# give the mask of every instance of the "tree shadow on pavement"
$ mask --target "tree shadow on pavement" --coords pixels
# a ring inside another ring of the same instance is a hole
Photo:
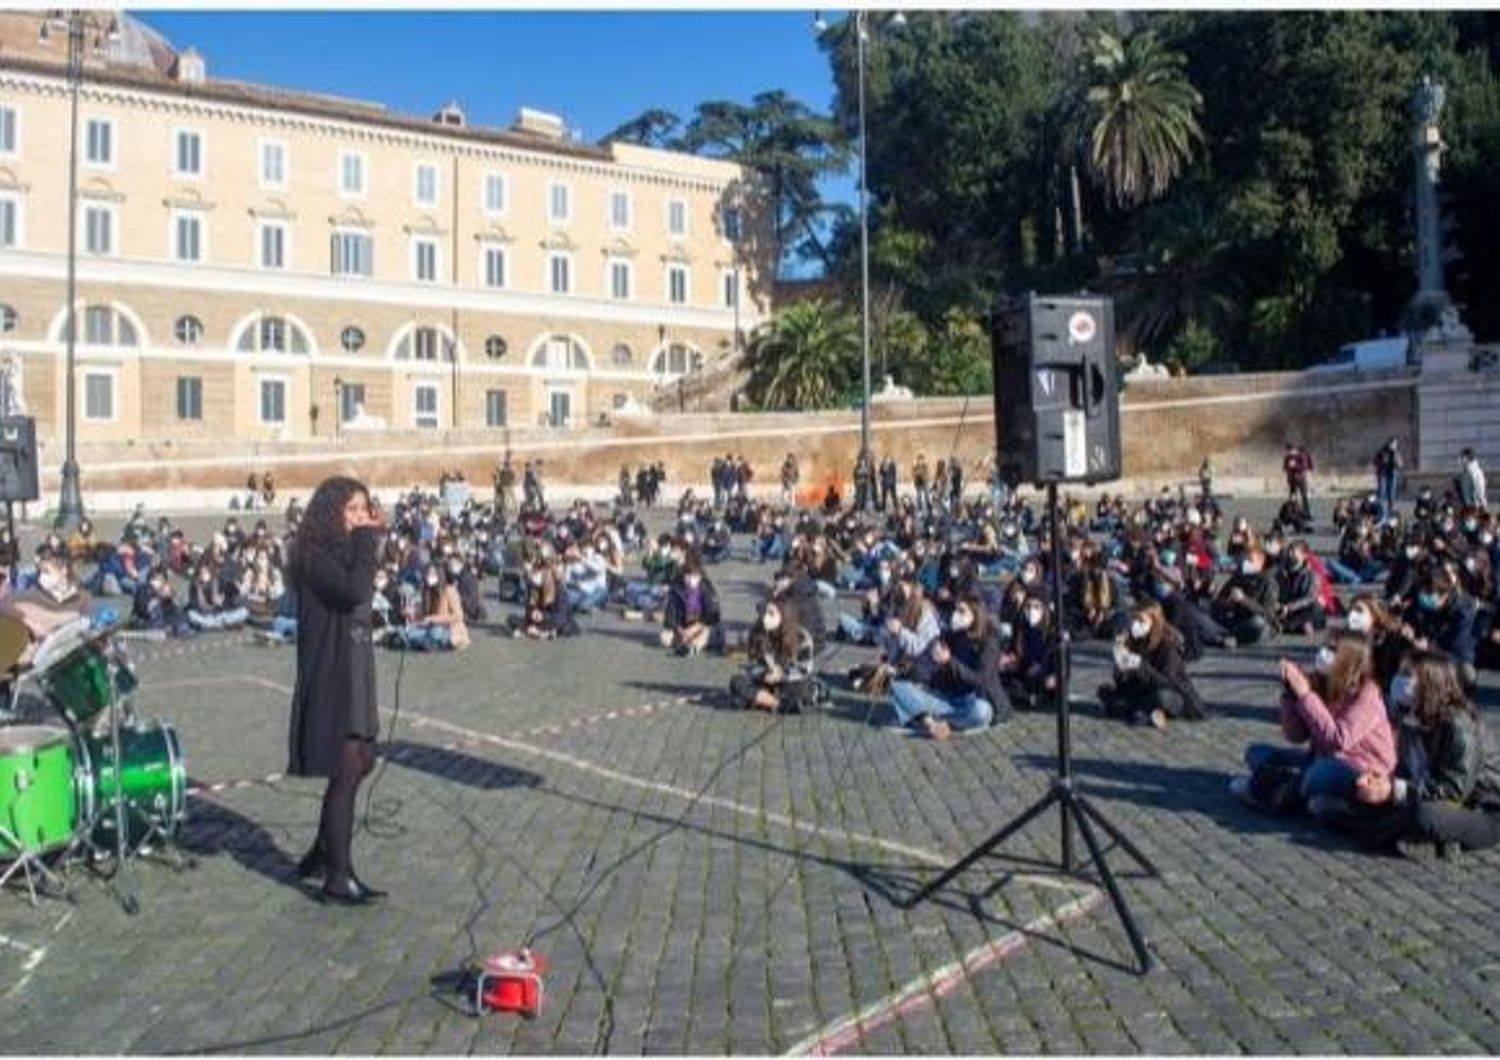
[[[398,740],[380,746],[380,757],[393,764],[418,771],[436,778],[483,790],[541,787],[546,779],[538,774],[452,749]]]

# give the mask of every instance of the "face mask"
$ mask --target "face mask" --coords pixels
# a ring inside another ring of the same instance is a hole
[[[1415,560],[1420,553],[1420,548],[1414,545],[1405,547],[1405,555],[1408,560]]]
[[[1494,539],[1493,533],[1487,530],[1480,535],[1480,542],[1487,547],[1493,543]]]
[[[973,625],[974,617],[972,613],[965,609],[955,609],[950,621],[951,629],[956,632],[961,632],[967,630]]]
[[[773,632],[777,630],[781,627],[782,621],[781,615],[776,612],[768,612],[763,615],[762,622],[763,628],[768,632]]]
[[[1466,533],[1473,534],[1478,528],[1477,520],[1465,520],[1463,525]]]
[[[425,582],[428,588],[436,588],[440,583],[440,578],[435,574],[431,574],[426,577]]]
[[[530,573],[529,577],[530,583],[534,586],[540,587],[544,583],[545,577],[544,573],[540,571]]]
[[[1439,609],[1441,605],[1441,601],[1436,593],[1428,591],[1420,593],[1418,597],[1418,601],[1419,605],[1422,609],[1430,611]]]
[[[375,578],[374,586],[377,591],[383,591],[389,586],[388,578],[381,577],[376,579]]]
[[[1150,632],[1151,627],[1149,621],[1144,619],[1139,619],[1132,622],[1130,626],[1130,634],[1133,639],[1142,640],[1146,638]]]
[[[697,589],[700,585],[701,581],[701,577],[697,575],[688,575],[685,579],[685,583],[689,589]]]
[[[1028,568],[1022,571],[1022,578],[1023,584],[1031,585],[1036,583],[1039,579],[1039,572],[1032,568]]]
[[[959,568],[955,565],[948,567],[947,575],[950,581],[958,581],[960,573]]]
[[[893,573],[888,569],[881,569],[878,573],[877,577],[881,585],[885,585],[889,583]]]
[[[1039,626],[1043,619],[1044,613],[1041,609],[1028,608],[1025,613],[1026,622],[1033,627]]]
[[[1329,673],[1333,666],[1335,659],[1335,651],[1330,647],[1324,646],[1318,649],[1314,661],[1314,668],[1317,673],[1325,675]]]
[[[1275,558],[1281,554],[1282,548],[1281,544],[1271,543],[1266,545],[1265,550],[1268,556]]]
[[[1350,612],[1348,618],[1348,628],[1352,631],[1358,633],[1368,632],[1372,628],[1373,620],[1369,612],[1362,609],[1357,609]]]
[[[1160,558],[1163,565],[1167,566],[1171,566],[1175,565],[1178,556],[1174,550],[1166,550],[1160,553]]]
[[[1246,559],[1241,563],[1241,573],[1247,576],[1252,576],[1258,573],[1254,560]]]
[[[1398,673],[1393,679],[1390,692],[1390,700],[1393,705],[1402,709],[1409,709],[1415,705],[1417,696],[1417,690],[1415,678],[1411,675],[1406,673]]]

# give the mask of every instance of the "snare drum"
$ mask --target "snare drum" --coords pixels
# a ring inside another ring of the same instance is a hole
[[[117,822],[113,802],[118,792],[125,804],[127,843],[138,843],[153,824],[170,838],[186,817],[186,769],[175,728],[164,722],[140,720],[120,728],[121,769],[115,770],[113,741],[109,733],[84,738],[89,765],[91,815],[96,814],[95,830],[112,836]]]
[[[40,678],[41,685],[56,707],[80,726],[85,726],[110,705],[109,665],[104,649],[97,643],[89,642],[76,647],[72,652],[50,665]]]
[[[50,726],[20,726],[0,729],[0,859],[11,859],[22,853],[44,853],[67,845],[73,837],[77,808],[74,784],[74,757],[71,737],[66,729]]]

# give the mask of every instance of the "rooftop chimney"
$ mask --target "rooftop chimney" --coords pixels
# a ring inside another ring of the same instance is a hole
[[[192,84],[202,84],[206,79],[206,63],[202,55],[192,47],[188,47],[178,54],[176,76],[180,82]]]
[[[440,125],[457,128],[463,128],[466,124],[466,118],[465,114],[456,101],[450,101],[433,116],[433,121]]]
[[[562,118],[557,115],[525,107],[521,107],[518,113],[513,127],[517,130],[560,140],[565,137],[566,129]]]

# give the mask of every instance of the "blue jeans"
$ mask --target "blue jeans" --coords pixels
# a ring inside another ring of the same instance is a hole
[[[923,685],[908,681],[898,680],[891,684],[890,697],[898,722],[904,726],[924,715],[947,722],[955,731],[988,727],[993,722],[993,708],[987,699],[973,692],[968,692],[953,696],[939,693]]]
[[[278,615],[273,618],[271,625],[270,633],[273,637],[286,642],[296,641],[298,625],[295,617]]]
[[[452,646],[451,629],[445,625],[422,622],[409,624],[402,628],[398,635],[409,650],[418,651],[451,650]]]
[[[1331,756],[1317,754],[1310,749],[1257,743],[1249,746],[1243,758],[1252,773],[1264,765],[1279,765],[1302,769],[1301,792],[1306,800],[1318,795],[1351,798],[1358,773],[1354,768]]]
[[[1377,499],[1380,509],[1382,519],[1387,518],[1394,509],[1395,503],[1397,473],[1393,471],[1377,473]]]
[[[593,590],[587,590],[574,586],[567,586],[564,591],[572,610],[576,611],[585,610],[594,610],[604,605],[608,600],[608,589],[603,587]]]
[[[818,579],[815,583],[817,594],[821,599],[836,599],[837,595],[837,588],[831,583]]]
[[[851,614],[845,613],[840,613],[838,620],[839,627],[852,643],[859,644],[875,644],[876,627]]]
[[[761,562],[784,559],[787,549],[786,539],[780,534],[776,534],[761,540],[759,546],[759,557]]]

